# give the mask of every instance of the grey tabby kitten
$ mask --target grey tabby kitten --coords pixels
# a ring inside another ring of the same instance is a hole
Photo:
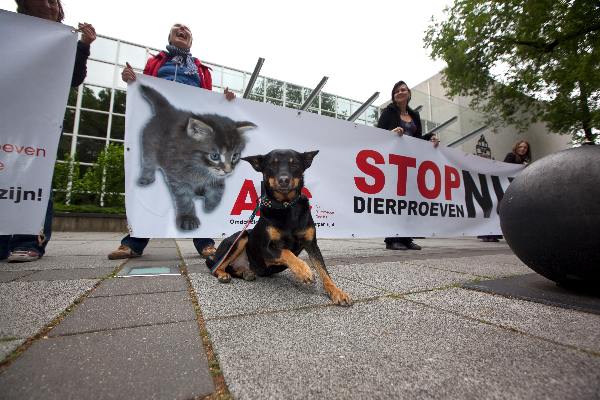
[[[239,160],[246,143],[243,132],[256,127],[252,122],[236,122],[227,117],[214,114],[196,114],[174,108],[167,99],[154,89],[141,85],[140,89],[143,96],[151,105],[154,114],[143,129],[142,139],[141,175],[138,180],[138,185],[145,186],[154,182],[156,169],[161,168],[173,199],[176,211],[176,226],[182,230],[193,230],[199,228],[200,222],[195,212],[194,196],[202,196],[204,200],[204,212],[211,212],[220,204],[225,187],[225,180],[233,171]]]

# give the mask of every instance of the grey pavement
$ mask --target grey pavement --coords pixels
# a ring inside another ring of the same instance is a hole
[[[221,284],[211,276],[189,240],[152,240],[143,257],[124,261],[108,261],[105,255],[119,244],[119,233],[54,233],[45,257],[37,262],[20,264],[0,263],[0,389],[1,399],[123,399],[228,399],[383,399],[396,398],[441,399],[451,398],[480,399],[600,399],[600,315],[462,288],[465,283],[532,274],[503,243],[483,243],[474,238],[418,239],[422,251],[385,251],[382,239],[318,240],[332,279],[355,300],[353,307],[332,306],[318,277],[314,284],[299,284],[288,271],[250,282],[234,279],[230,284]],[[169,271],[169,276],[129,276],[130,271]]]

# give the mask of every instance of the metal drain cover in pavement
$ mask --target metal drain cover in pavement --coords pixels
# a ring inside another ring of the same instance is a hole
[[[126,267],[116,276],[121,277],[127,277],[142,276],[146,277],[151,276],[179,275],[180,275],[179,267],[165,266],[135,266],[133,267]]]

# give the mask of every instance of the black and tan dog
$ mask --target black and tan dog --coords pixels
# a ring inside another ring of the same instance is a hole
[[[309,167],[318,151],[301,153],[291,150],[274,150],[265,155],[248,156],[243,159],[251,164],[255,170],[262,173],[265,191],[260,203],[260,217],[253,229],[245,231],[234,246],[213,273],[221,282],[229,282],[232,276],[251,280],[256,276],[268,276],[289,268],[302,283],[313,282],[313,274],[308,264],[297,256],[306,249],[311,263],[321,277],[324,287],[334,304],[351,306],[352,302],[349,296],[335,285],[326,269],[315,235],[315,226],[310,212],[309,201],[301,192],[304,184],[303,173]],[[224,240],[220,245],[215,255],[207,260],[207,266],[212,270],[225,255],[239,232]]]

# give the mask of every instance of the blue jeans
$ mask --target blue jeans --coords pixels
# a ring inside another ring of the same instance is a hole
[[[11,252],[20,250],[25,251],[33,250],[37,252],[42,256],[44,255],[46,247],[51,237],[52,233],[53,205],[53,196],[51,193],[49,200],[43,228],[44,239],[41,244],[38,241],[38,235],[0,235],[0,260],[8,257]]]
[[[140,255],[142,254],[150,239],[146,238],[130,237],[132,236],[128,235],[121,240],[121,244],[127,246],[134,252]],[[202,251],[207,245],[214,245],[215,243],[213,239],[209,238],[194,238],[192,242],[200,255]]]

